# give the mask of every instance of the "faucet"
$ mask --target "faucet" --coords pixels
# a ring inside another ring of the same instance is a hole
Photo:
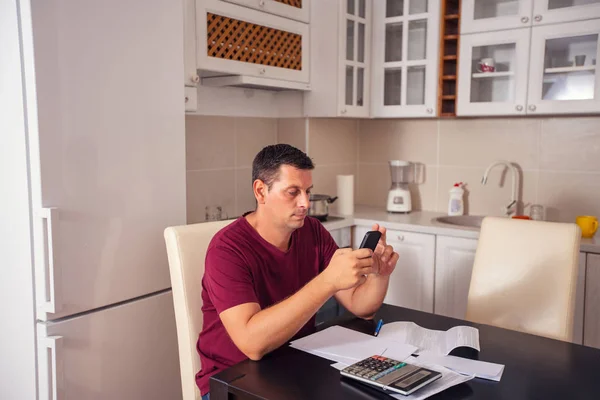
[[[481,181],[482,185],[486,185],[489,173],[493,168],[499,165],[503,165],[511,170],[512,180],[512,190],[511,199],[510,203],[506,206],[504,210],[505,216],[509,216],[512,212],[517,213],[517,204],[518,198],[517,194],[518,182],[518,172],[515,166],[511,163],[507,161],[500,160],[494,162],[490,165],[489,165],[484,174]]]

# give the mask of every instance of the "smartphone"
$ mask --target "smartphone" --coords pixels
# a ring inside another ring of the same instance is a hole
[[[361,249],[364,248],[368,248],[372,250],[374,252],[381,237],[381,232],[379,231],[368,231],[365,235],[359,248]]]

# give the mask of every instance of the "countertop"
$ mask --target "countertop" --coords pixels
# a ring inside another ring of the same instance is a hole
[[[335,215],[338,217],[343,217],[343,219],[329,222],[324,222],[324,226],[329,230],[339,229],[356,225],[369,226],[377,222],[381,222],[386,228],[390,229],[457,237],[478,239],[479,235],[479,228],[465,227],[450,225],[434,221],[435,218],[446,215],[445,213],[425,211],[417,211],[406,214],[396,214],[388,213],[384,208],[367,206],[356,205],[354,214],[351,216],[343,216]],[[600,254],[600,234],[596,234],[595,238],[589,239],[582,238],[580,248],[582,252],[595,253]]]

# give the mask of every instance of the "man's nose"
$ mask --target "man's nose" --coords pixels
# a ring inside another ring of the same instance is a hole
[[[303,208],[308,208],[310,203],[310,196],[308,193],[304,192],[299,197],[298,207]]]

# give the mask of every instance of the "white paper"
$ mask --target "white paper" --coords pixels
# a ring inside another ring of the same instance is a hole
[[[376,337],[338,326],[334,326],[324,330],[297,340],[292,342],[289,346],[334,361],[340,362],[349,365],[375,355],[381,355],[398,361],[402,361],[416,351],[416,347],[410,345],[387,340],[382,338]]]
[[[349,365],[342,363],[338,362],[338,363],[333,364],[330,366],[336,369],[341,371]]]
[[[442,377],[418,390],[412,394],[407,396],[399,394],[391,394],[393,398],[405,400],[423,400],[451,387],[473,379],[474,376],[462,375],[443,367],[420,362],[418,362],[414,357],[410,357],[405,362],[437,371],[442,373]]]
[[[415,346],[421,351],[427,350],[435,353],[447,355],[454,349],[458,347],[465,346],[480,350],[479,341],[479,332],[477,328],[465,326],[457,326],[445,331],[432,330],[424,328],[412,322],[391,322],[393,323],[384,324],[380,330],[379,337],[387,340],[408,344]]]
[[[504,365],[469,359],[447,355],[440,355],[429,352],[423,352],[419,354],[418,361],[443,366],[452,370],[463,374],[472,375],[476,377],[496,381],[500,381],[504,370]]]

